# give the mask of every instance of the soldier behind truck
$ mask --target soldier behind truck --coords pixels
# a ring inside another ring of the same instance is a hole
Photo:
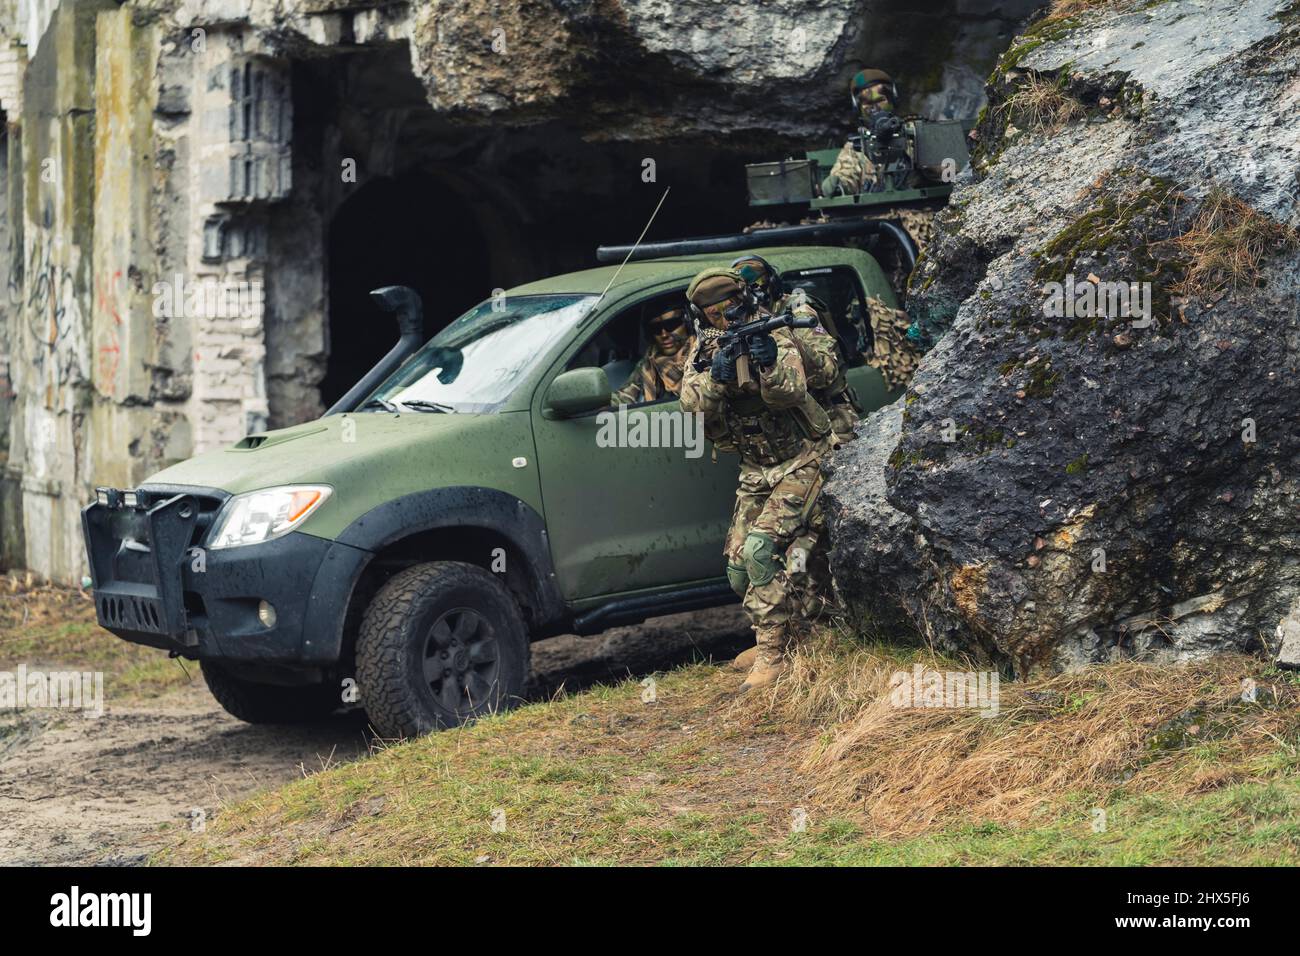
[[[850,83],[850,91],[858,127],[857,133],[845,142],[829,174],[821,183],[822,196],[829,197],[910,188],[920,184],[925,178],[915,165],[914,142],[916,117],[898,117],[897,110],[899,97],[896,83],[889,74],[877,69],[866,69],[855,74]]]
[[[834,444],[838,446],[853,439],[855,426],[860,419],[857,396],[848,384],[844,371],[844,361],[835,342],[835,325],[828,306],[803,288],[786,289],[780,273],[762,256],[745,255],[733,261],[730,267],[739,273],[759,299],[759,303],[774,314],[789,312],[796,315],[808,315],[817,319],[819,325],[810,329],[799,328],[791,330],[802,356],[810,390],[829,416],[834,434]]]

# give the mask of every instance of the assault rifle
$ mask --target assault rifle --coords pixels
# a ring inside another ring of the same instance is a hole
[[[729,358],[736,359],[737,385],[747,385],[752,379],[749,360],[751,339],[756,336],[764,335],[781,328],[811,328],[818,325],[818,319],[812,316],[798,317],[788,312],[756,319],[746,322],[738,321],[748,313],[747,307],[742,304],[727,310],[726,317],[732,324],[716,339],[717,349]],[[697,357],[696,362],[697,370],[701,371],[708,366]]]

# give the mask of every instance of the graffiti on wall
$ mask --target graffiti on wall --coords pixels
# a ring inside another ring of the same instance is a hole
[[[26,352],[28,371],[33,377],[34,393],[42,396],[47,407],[53,407],[67,386],[87,381],[89,376],[82,312],[77,298],[74,271],[63,264],[64,253],[62,236],[48,229],[38,229],[31,242],[25,272],[26,293],[23,308],[27,323]]]

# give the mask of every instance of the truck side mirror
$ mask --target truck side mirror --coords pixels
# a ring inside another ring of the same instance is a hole
[[[560,418],[576,416],[586,412],[609,407],[611,390],[608,378],[603,368],[589,367],[566,371],[555,378],[547,390],[544,401],[545,409]]]

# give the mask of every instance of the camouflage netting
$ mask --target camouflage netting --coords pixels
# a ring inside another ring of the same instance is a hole
[[[1300,665],[1300,393],[1294,388],[1300,357],[1300,274],[1296,246],[1300,87],[1300,10],[1289,0],[1208,0],[1203,4],[1102,5],[1070,19],[1041,22],[1015,41],[990,79],[974,170],[965,174],[911,282],[912,308],[941,338],[921,362],[905,398],[862,423],[859,440],[837,454],[827,487],[836,583],[855,614],[888,635],[908,634],[1022,674],[1128,657],[1172,662],[1232,650],[1269,652]],[[1124,315],[1117,299],[1088,315],[1088,299],[1124,283],[1151,290]]]

